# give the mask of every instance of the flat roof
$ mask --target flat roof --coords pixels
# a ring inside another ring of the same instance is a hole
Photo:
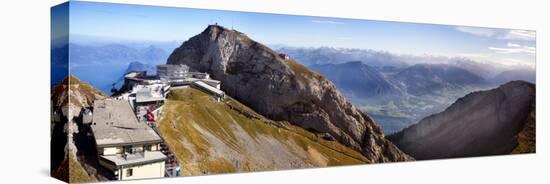
[[[102,147],[126,145],[132,145],[149,144],[162,142],[162,140],[158,134],[151,128],[144,123],[138,122],[137,118],[131,108],[129,102],[125,100],[106,99],[104,100],[95,100],[94,105],[93,120],[91,126],[97,146]]]
[[[146,102],[160,101],[164,101],[164,97],[162,91],[164,88],[164,86],[159,84],[154,84],[152,85],[138,85],[134,87],[134,91],[136,94],[136,101],[137,103]]]
[[[157,68],[161,67],[162,68],[171,68],[175,69],[175,68],[179,69],[183,68],[184,69],[188,69],[190,68],[186,65],[182,64],[160,64],[156,66],[158,67]]]
[[[221,81],[216,80],[212,79],[202,79],[202,81],[209,83],[221,84]]]
[[[224,92],[216,88],[209,85],[202,81],[196,81],[193,83],[205,89],[218,95],[223,95],[224,93]]]
[[[125,166],[140,165],[164,161],[168,159],[169,158],[162,153],[158,151],[151,152],[145,151],[146,152],[135,154],[130,154],[125,158],[120,155],[114,155],[102,156],[100,157],[110,162],[116,166]]]

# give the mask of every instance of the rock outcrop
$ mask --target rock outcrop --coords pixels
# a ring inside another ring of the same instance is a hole
[[[427,117],[416,124],[388,137],[396,145],[406,153],[419,160],[460,157],[496,155],[502,154],[534,152],[535,137],[534,133],[535,119],[535,85],[524,81],[512,81],[491,90],[474,92],[459,99],[444,111]]]
[[[288,121],[303,128],[313,131],[328,133],[345,145],[362,152],[366,157],[375,162],[397,161],[410,160],[410,156],[403,153],[394,145],[384,138],[383,132],[371,118],[357,109],[345,99],[330,81],[293,60],[286,60],[273,50],[249,38],[245,34],[215,25],[211,25],[200,34],[191,38],[185,42],[171,54],[167,62],[169,64],[184,64],[189,66],[191,70],[210,73],[213,78],[222,81],[222,89],[228,94],[263,115],[273,120]]]
[[[80,133],[81,128],[75,120],[79,117],[81,109],[91,107],[96,99],[102,99],[108,96],[89,84],[84,82],[74,76],[70,75],[51,88],[51,99],[53,113],[51,124],[52,128],[51,133],[51,166],[52,176],[67,182],[87,182],[96,181],[95,177],[85,172],[82,164],[78,158],[79,146],[83,144],[78,142],[77,137],[85,136],[85,133]]]

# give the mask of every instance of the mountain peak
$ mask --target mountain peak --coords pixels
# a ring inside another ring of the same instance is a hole
[[[242,37],[246,37],[246,39],[249,39],[245,34],[233,29],[229,29],[223,26],[215,24],[211,24],[213,25],[208,25],[204,31],[200,34],[205,34],[210,36],[208,37],[216,38],[221,34],[227,34],[233,37],[236,36]]]
[[[222,82],[222,89],[228,94],[263,115],[271,119],[290,122],[303,128],[330,134],[342,143],[361,152],[370,159],[378,162],[407,160],[412,159],[400,151],[392,144],[384,138],[382,131],[370,117],[360,111],[344,98],[332,83],[314,72],[292,60],[281,57],[279,53],[264,45],[248,38],[245,34],[216,25],[210,25],[200,34],[189,39],[173,52],[168,59],[168,64],[185,64],[192,70],[209,73],[211,77]]]
[[[224,31],[228,30],[228,29],[220,25],[216,24],[211,24],[210,26],[209,24],[205,30],[211,32],[209,31],[214,31],[219,30]]]
[[[216,35],[216,36],[220,33],[225,31],[229,31],[229,30],[222,26],[218,25],[208,25],[204,31],[203,30],[202,34],[212,35]]]

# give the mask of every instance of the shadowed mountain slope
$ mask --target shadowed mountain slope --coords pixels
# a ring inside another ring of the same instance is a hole
[[[419,123],[387,137],[402,150],[418,160],[460,157],[508,154],[517,148],[519,152],[534,152],[535,97],[535,85],[524,81],[512,81],[491,90],[474,92],[459,99],[444,111],[424,118]]]

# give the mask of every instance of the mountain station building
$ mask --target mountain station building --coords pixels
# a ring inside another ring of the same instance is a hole
[[[93,119],[90,125],[93,133],[99,159],[99,164],[111,171],[114,176],[117,180],[123,180],[165,177],[165,162],[168,158],[160,151],[162,141],[161,137],[150,127],[143,123],[139,123],[128,101],[124,100],[107,99],[105,100],[95,100],[93,110]]]

